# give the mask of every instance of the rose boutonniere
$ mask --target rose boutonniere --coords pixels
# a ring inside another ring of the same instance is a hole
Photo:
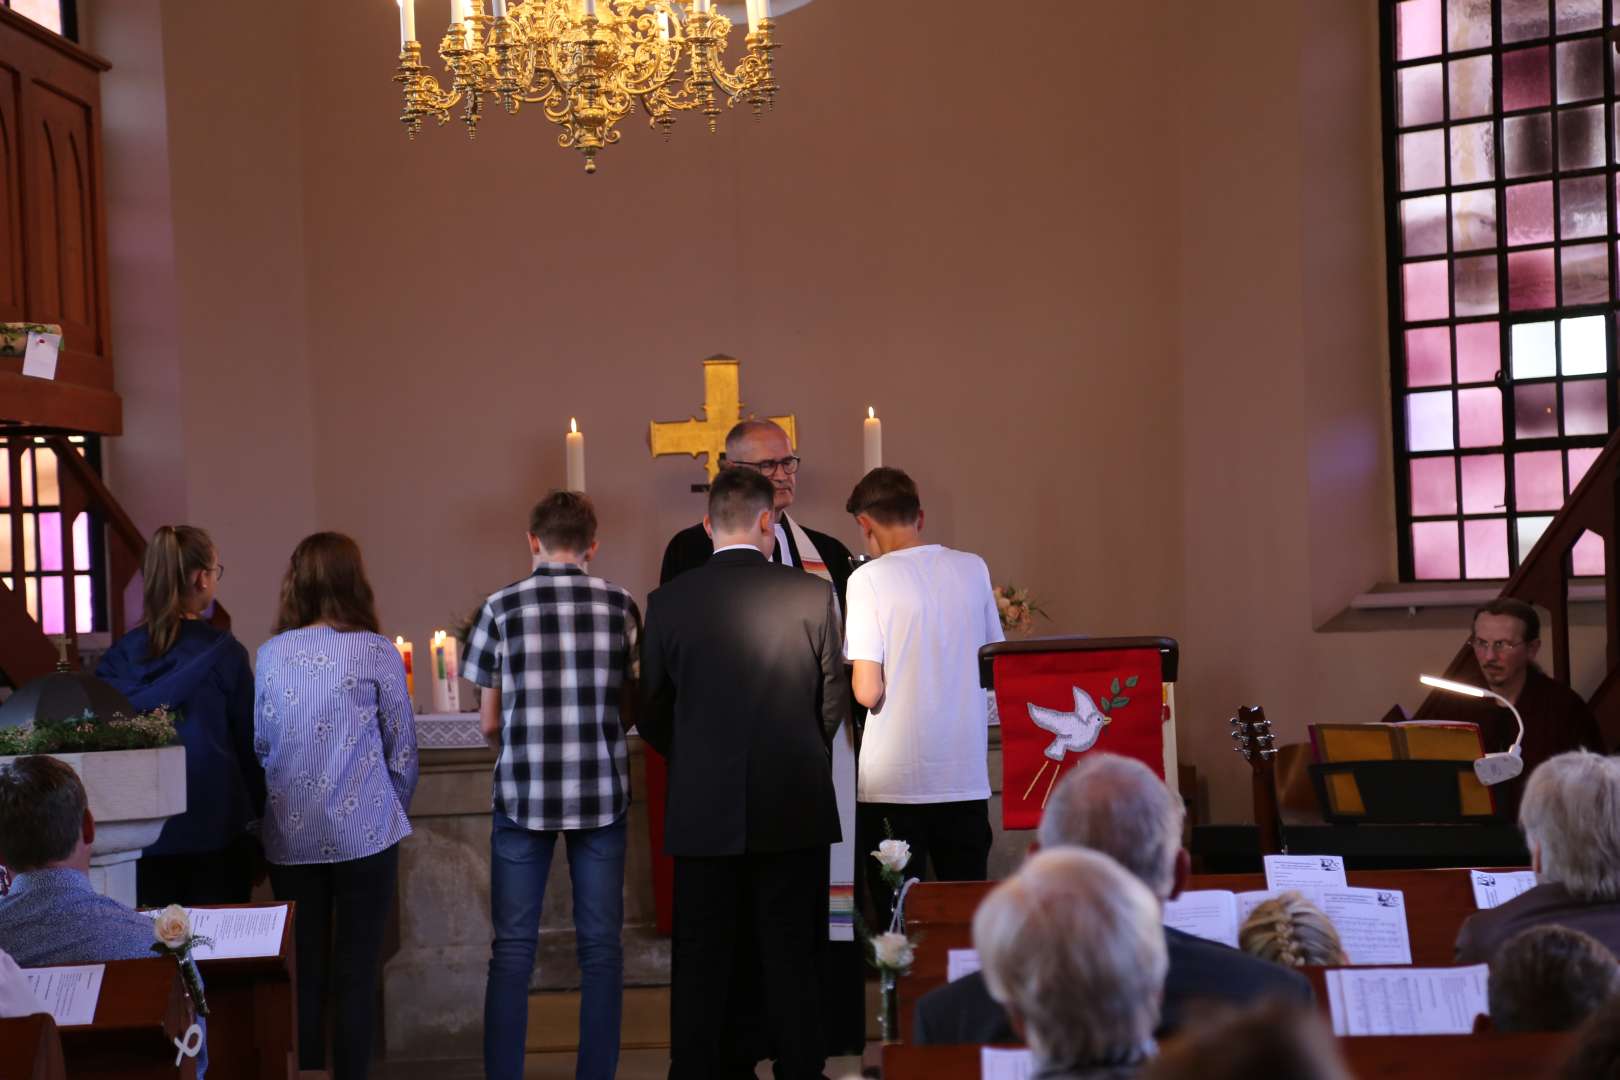
[[[204,995],[202,981],[192,952],[198,945],[211,945],[213,940],[193,934],[189,914],[186,909],[176,904],[171,904],[155,914],[153,927],[155,940],[151,950],[161,955],[170,955],[176,958],[187,991],[199,1016],[207,1016],[209,1012]]]

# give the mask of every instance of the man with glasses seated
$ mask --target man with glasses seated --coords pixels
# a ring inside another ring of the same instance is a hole
[[[1577,749],[1604,751],[1596,719],[1584,699],[1568,686],[1546,675],[1535,662],[1540,648],[1540,617],[1532,606],[1516,599],[1498,598],[1475,611],[1471,644],[1486,687],[1513,703],[1523,717],[1525,732],[1521,750],[1525,768],[1519,778],[1494,786],[1498,812],[1515,821],[1525,782],[1537,765],[1561,753]],[[1478,724],[1486,753],[1507,751],[1517,735],[1517,725],[1510,711],[1491,700],[1436,693],[1420,713],[1421,718],[1465,721]]]

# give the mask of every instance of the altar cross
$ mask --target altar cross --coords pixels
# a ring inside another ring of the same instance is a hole
[[[704,418],[669,422],[651,421],[649,432],[649,443],[653,457],[681,454],[697,457],[705,455],[708,479],[711,483],[719,472],[724,453],[726,435],[742,418],[740,394],[740,361],[724,356],[716,356],[704,361],[704,381],[705,385]],[[796,447],[796,418],[792,415],[769,417],[786,432],[791,446]]]

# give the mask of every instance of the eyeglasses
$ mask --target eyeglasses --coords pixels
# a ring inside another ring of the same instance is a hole
[[[767,475],[780,469],[784,475],[790,476],[795,475],[802,459],[794,455],[780,459],[770,459],[759,461],[728,460],[728,465],[738,467],[748,468]]]
[[[1499,640],[1489,641],[1475,637],[1467,638],[1467,644],[1477,652],[1502,654],[1509,653],[1525,645],[1526,641],[1513,641]]]
[[[217,581],[222,579],[225,572],[225,568],[223,564],[217,564],[211,568]]]

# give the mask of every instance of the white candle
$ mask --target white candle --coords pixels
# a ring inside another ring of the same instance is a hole
[[[771,9],[770,0],[752,0],[757,6],[760,20],[771,19]]]
[[[695,12],[699,14],[704,14],[708,12],[710,8],[710,0],[695,0]]]
[[[492,7],[492,13],[495,18],[506,17],[507,0],[493,0]]]
[[[746,0],[746,6],[747,20],[750,34],[756,32],[758,28],[759,17],[758,6],[758,0]]]
[[[869,407],[868,416],[864,422],[864,455],[865,473],[882,466],[882,435],[881,420],[875,417],[875,408]]]
[[[583,14],[587,17],[594,17],[596,14],[596,0],[583,0]]]
[[[415,40],[414,7],[414,0],[397,0],[400,8],[401,24],[401,45],[402,51],[407,43]]]
[[[414,679],[413,656],[413,644],[397,635],[394,644],[400,655],[405,671],[407,696],[413,700],[414,708]]]
[[[585,451],[584,436],[578,429],[576,420],[571,417],[570,432],[565,436],[566,459],[566,488],[571,491],[584,492],[586,487],[585,480]]]
[[[660,38],[666,41],[670,39],[671,33],[671,28],[669,14],[664,11],[659,11],[657,15],[659,34]]]
[[[436,630],[432,639],[433,687],[433,713],[460,713],[459,690],[459,672],[457,652],[458,641],[442,630]]]

